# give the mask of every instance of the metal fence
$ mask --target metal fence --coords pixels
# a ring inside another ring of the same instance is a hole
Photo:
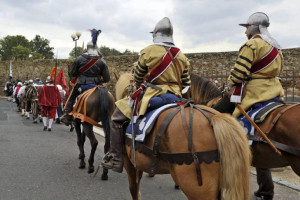
[[[285,101],[290,102],[300,102],[300,70],[298,69],[292,68],[294,69],[286,69],[281,73],[279,77],[282,83],[283,89],[284,87],[285,97]],[[222,86],[223,84],[227,85],[227,79],[228,77],[230,72],[226,69],[220,69],[216,70],[207,70],[199,72],[198,74],[203,77],[213,82],[219,86]]]

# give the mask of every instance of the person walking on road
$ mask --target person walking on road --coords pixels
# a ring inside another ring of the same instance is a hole
[[[42,129],[45,131],[51,131],[52,124],[55,117],[57,107],[60,105],[61,101],[61,97],[59,91],[59,90],[56,85],[54,85],[52,81],[49,76],[46,80],[46,84],[42,87],[41,91],[38,96],[38,105],[42,106],[41,114],[43,119],[44,128]]]

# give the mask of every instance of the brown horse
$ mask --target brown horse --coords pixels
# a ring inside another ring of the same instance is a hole
[[[281,156],[275,153],[273,149],[267,144],[263,142],[254,142],[252,146],[253,158],[253,166],[260,168],[274,168],[278,167],[291,166],[294,172],[300,177],[300,108],[300,104],[288,105],[278,108],[269,115],[259,126],[264,132],[268,132],[268,136],[273,142],[276,147],[283,152]],[[211,106],[217,102],[222,98],[222,100],[226,98],[221,96],[221,93],[213,83],[192,73],[191,78],[192,83],[191,88],[192,95],[196,103],[202,103]],[[273,127],[272,121],[278,117],[278,120]]]
[[[114,102],[115,100],[113,96],[106,87],[99,86],[86,91],[81,95],[83,96],[90,91],[94,89],[87,99],[86,97],[85,101],[82,106],[78,107],[79,100],[74,107],[73,114],[74,119],[73,123],[76,131],[77,137],[77,143],[80,152],[79,156],[80,162],[79,168],[84,169],[86,164],[85,161],[84,145],[86,137],[90,139],[91,149],[90,156],[88,162],[89,164],[88,169],[88,173],[94,173],[94,158],[95,152],[97,148],[98,142],[94,134],[93,129],[93,125],[97,125],[99,121],[101,122],[105,135],[104,153],[108,152],[110,145],[110,119],[114,109]],[[83,116],[86,114],[85,117],[92,119],[94,123],[89,122],[86,120],[82,120],[76,117],[80,115]],[[102,180],[106,180],[108,179],[107,175],[108,171],[107,169],[103,169]],[[79,110],[75,110],[76,106]],[[80,128],[82,124],[82,129]]]
[[[39,105],[38,104],[38,94],[43,86],[43,85],[31,85],[27,86],[24,92],[23,99],[25,106],[25,110],[29,112],[30,109],[32,111],[33,123],[37,123],[37,119],[39,114],[41,114],[41,109]],[[41,119],[40,120],[41,122]]]
[[[128,137],[126,140],[124,158],[124,166],[127,172],[129,183],[129,189],[134,200],[140,199],[140,182],[143,172],[161,174],[171,174],[172,178],[180,187],[188,199],[207,200],[216,200],[218,196],[222,199],[249,199],[249,171],[251,154],[246,137],[242,128],[236,120],[227,114],[222,114],[212,109],[205,106],[197,106],[190,104],[186,107],[182,106],[169,109],[165,111],[158,117],[157,122],[143,143],[136,142],[136,169],[134,166],[132,145],[132,141]],[[125,89],[129,84],[130,76],[127,74],[121,76],[116,85],[116,90],[121,94],[126,94]],[[164,124],[166,121],[170,121],[169,125]],[[173,118],[169,117],[172,112]]]

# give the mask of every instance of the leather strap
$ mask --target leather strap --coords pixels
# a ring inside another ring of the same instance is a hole
[[[175,60],[174,58],[168,47],[165,47],[165,48],[172,60],[173,65],[174,63],[176,75],[177,77],[177,81],[180,88],[180,91],[182,91],[181,75],[182,73],[181,68],[176,58]]]
[[[156,137],[154,141],[153,152],[154,158],[149,171],[150,171],[150,175],[154,176],[157,170],[157,165],[159,161],[159,150],[161,139],[164,135],[171,121],[178,112],[179,112],[180,108],[181,107],[176,107],[172,109],[164,118],[158,129]]]
[[[276,141],[270,139],[270,140],[274,145],[277,148],[281,150],[296,156],[300,157],[300,149],[298,148],[293,147]],[[267,144],[267,142],[260,136],[252,135],[248,135],[248,139],[253,141],[256,142],[263,142]]]
[[[78,71],[79,71],[80,75],[91,68],[93,65],[97,63],[100,59],[90,59],[84,66],[80,67]]]
[[[174,163],[180,165],[184,164],[189,165],[193,163],[193,157],[192,153],[174,153],[160,152],[160,160],[162,160],[173,164]],[[208,150],[210,151],[196,152],[195,153],[199,159],[200,164],[204,162],[204,163],[209,164],[214,161],[216,162],[220,162],[220,158],[219,151],[217,150]],[[141,153],[149,157],[154,157],[153,152],[154,151],[142,143],[136,141],[136,150]],[[127,137],[126,138],[125,142],[127,146],[132,147],[132,139],[131,139]]]
[[[300,103],[295,104],[291,105],[290,105],[285,108],[278,113],[274,119],[273,119],[271,124],[265,133],[267,134],[265,135],[268,135],[281,116],[288,110],[296,106],[300,105]]]

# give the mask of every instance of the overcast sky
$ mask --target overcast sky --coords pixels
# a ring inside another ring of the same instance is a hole
[[[133,50],[138,52],[152,42],[152,36],[149,32],[153,30],[157,22],[164,17],[169,17],[173,25],[175,44],[185,53],[192,53],[230,51],[237,51],[242,44],[247,41],[245,34],[245,29],[237,25],[246,21],[251,14],[258,11],[265,12],[270,17],[270,24],[269,31],[283,48],[300,47],[300,0],[190,0],[91,0],[87,1],[81,0],[0,0],[0,39],[8,35],[23,35],[29,40],[33,39],[36,34],[51,41],[49,46],[54,47],[54,54],[58,53],[58,58],[68,58],[71,51],[75,44],[69,35],[78,31],[82,34],[77,44],[81,47],[84,40],[85,46],[91,39],[89,29],[95,28],[103,30],[98,39],[98,46],[104,45],[122,52],[126,49]]]

